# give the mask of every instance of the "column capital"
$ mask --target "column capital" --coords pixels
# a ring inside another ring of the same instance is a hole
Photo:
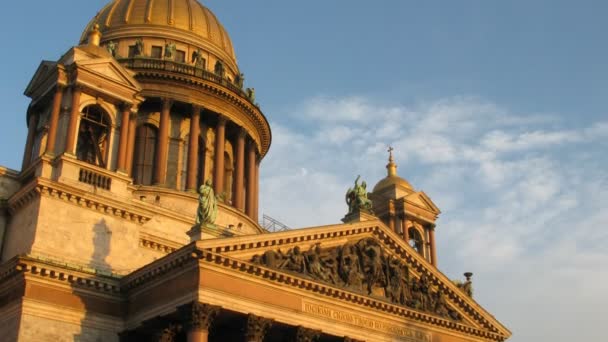
[[[162,99],[161,97],[162,106],[163,110],[170,110],[173,104],[174,104],[174,100],[170,98],[164,97]]]
[[[247,137],[248,133],[243,127],[239,127],[237,135],[240,139],[241,138],[245,139]]]
[[[321,331],[311,329],[300,326],[298,326],[296,332],[296,342],[312,342],[319,338],[321,334]]]
[[[210,326],[212,325],[213,321],[221,309],[221,307],[208,304],[205,303],[193,302],[180,307],[178,309],[182,318],[184,321],[187,328],[192,329],[209,330]]]
[[[192,114],[196,113],[200,114],[200,111],[205,108],[204,107],[200,105],[196,104],[191,104]]]
[[[257,316],[249,313],[247,321],[246,340],[248,342],[262,342],[267,332],[270,328],[274,322],[274,320],[262,317]]]
[[[221,125],[225,125],[227,123],[228,119],[226,116],[219,114],[218,115],[218,126]]]

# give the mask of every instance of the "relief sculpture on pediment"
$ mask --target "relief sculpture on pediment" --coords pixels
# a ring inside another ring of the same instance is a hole
[[[410,307],[422,311],[431,312],[442,317],[457,320],[462,320],[460,314],[450,307],[447,302],[444,293],[437,289],[433,289],[429,280],[424,274],[419,277],[409,275],[410,271],[406,263],[398,258],[387,254],[379,243],[374,238],[367,238],[354,242],[350,242],[340,246],[324,248],[318,243],[312,245],[309,249],[304,251],[300,246],[296,246],[286,251],[279,250],[269,250],[260,255],[253,256],[252,261],[267,267],[298,274],[311,279],[371,296],[384,299],[396,304]]]

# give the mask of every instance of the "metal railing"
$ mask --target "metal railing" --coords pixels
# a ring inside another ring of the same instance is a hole
[[[277,232],[291,230],[288,226],[267,215],[264,214],[260,223],[259,223],[263,228],[272,233]]]
[[[137,70],[161,70],[196,77],[222,85],[239,94],[257,107],[257,104],[251,101],[244,90],[226,78],[204,69],[193,65],[167,60],[145,57],[133,57],[131,58],[122,58],[118,60],[122,65],[130,69]]]

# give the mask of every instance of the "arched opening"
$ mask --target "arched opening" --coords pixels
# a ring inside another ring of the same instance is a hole
[[[156,127],[149,124],[145,124],[138,127],[136,133],[135,152],[133,158],[133,178],[135,184],[147,185],[151,185],[153,181],[155,156],[156,152],[156,145],[158,130]]]
[[[420,233],[417,229],[410,227],[408,231],[409,236],[409,240],[408,242],[410,246],[416,250],[419,254],[423,255],[423,241],[422,237]]]
[[[232,192],[233,184],[233,171],[234,169],[230,155],[226,152],[224,152],[224,186],[225,202],[229,204],[233,203],[232,202],[232,198],[233,190]]]
[[[108,143],[110,130],[110,121],[105,111],[98,105],[91,105],[84,108],[81,115],[76,151],[76,155],[77,159],[85,162],[105,168],[107,164]]]

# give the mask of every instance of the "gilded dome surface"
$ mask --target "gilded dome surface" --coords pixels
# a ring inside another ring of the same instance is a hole
[[[387,177],[379,181],[375,186],[373,190],[374,193],[381,191],[389,187],[393,186],[405,188],[409,190],[414,190],[410,183],[397,175],[397,166],[394,162],[392,153],[393,149],[392,146],[389,150],[389,162],[386,166],[387,170]]]
[[[114,0],[104,7],[88,25],[81,38],[81,42],[85,42],[88,33],[95,23],[99,24],[102,35],[102,42],[127,37],[145,36],[162,37],[169,39],[179,40],[196,45],[216,55],[226,62],[236,67],[236,58],[230,37],[212,12],[195,0]]]
[[[410,183],[404,179],[398,176],[387,176],[376,184],[373,189],[373,192],[377,192],[394,185],[395,186],[399,186],[412,190],[414,190]]]

